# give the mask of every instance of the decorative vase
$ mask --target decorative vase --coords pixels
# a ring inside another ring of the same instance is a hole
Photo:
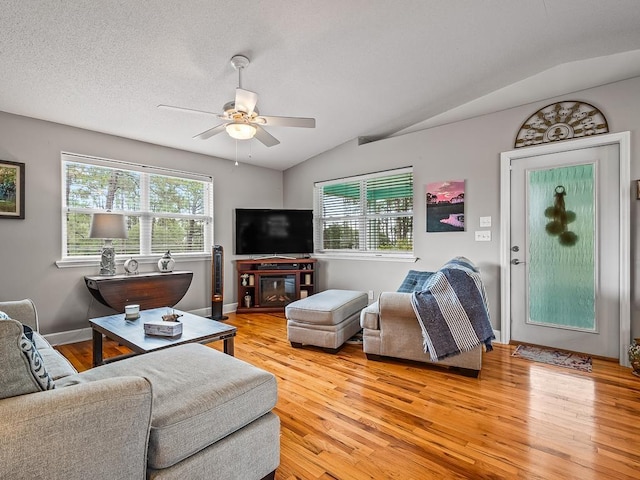
[[[629,360],[631,365],[633,369],[633,374],[640,377],[640,338],[635,338],[633,344],[629,346],[628,352]]]
[[[161,272],[165,273],[172,272],[175,264],[175,260],[172,257],[169,250],[158,260],[158,267]]]
[[[248,294],[247,293],[244,297],[244,301],[246,309],[251,307],[251,303],[252,299],[250,295]]]

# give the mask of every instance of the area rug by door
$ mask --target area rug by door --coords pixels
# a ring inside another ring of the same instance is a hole
[[[592,359],[590,356],[551,348],[528,346],[529,345],[519,345],[511,356],[523,358],[534,361],[587,372],[592,372]]]

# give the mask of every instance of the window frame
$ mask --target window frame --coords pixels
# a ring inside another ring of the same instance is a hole
[[[214,223],[214,180],[212,176],[154,166],[67,152],[61,152],[61,192],[65,192],[66,186],[65,163],[69,162],[128,171],[142,174],[142,179],[149,179],[148,174],[155,174],[175,178],[200,181],[208,185],[204,197],[204,213],[195,215],[183,214],[170,214],[153,212],[149,208],[148,198],[141,198],[140,210],[136,212],[142,220],[143,216],[183,219],[187,218],[204,221],[205,225],[203,233],[203,250],[196,252],[172,252],[173,257],[193,260],[210,258],[214,235],[213,229]],[[101,257],[99,251],[94,255],[68,255],[67,220],[67,213],[85,213],[104,212],[103,209],[72,207],[66,206],[66,196],[62,193],[61,198],[61,259],[55,262],[59,268],[82,266],[94,266],[96,261]],[[121,265],[129,258],[135,258],[140,264],[155,263],[161,255],[151,252],[151,238],[143,239],[141,236],[138,253],[116,254],[116,264]],[[113,209],[112,211],[126,215],[130,212]]]
[[[388,261],[405,261],[416,262],[414,237],[415,229],[415,180],[413,176],[413,166],[358,175],[323,181],[314,182],[314,256],[320,258],[335,258]],[[373,179],[377,179],[399,175],[408,173],[412,174],[412,209],[406,212],[390,214],[368,214],[366,210],[367,205],[365,193],[362,189],[360,193],[359,214],[350,216],[359,219],[362,223],[359,229],[360,245],[365,245],[364,249],[353,250],[341,249],[323,249],[323,224],[326,219],[322,214],[323,189],[328,186],[353,182],[363,183]],[[395,217],[412,216],[412,250],[400,251],[375,250],[367,249],[367,239],[366,224],[369,219],[382,217]]]

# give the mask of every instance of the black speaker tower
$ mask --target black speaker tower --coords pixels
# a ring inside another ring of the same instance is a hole
[[[224,262],[223,247],[219,245],[214,245],[212,253],[212,280],[211,319],[214,320],[219,321],[228,319],[228,317],[223,315],[223,293],[224,279],[223,268]]]

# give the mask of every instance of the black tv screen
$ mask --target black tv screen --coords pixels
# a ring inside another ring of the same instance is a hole
[[[313,210],[285,209],[235,209],[235,253],[239,255],[268,255],[309,254],[313,252]]]

